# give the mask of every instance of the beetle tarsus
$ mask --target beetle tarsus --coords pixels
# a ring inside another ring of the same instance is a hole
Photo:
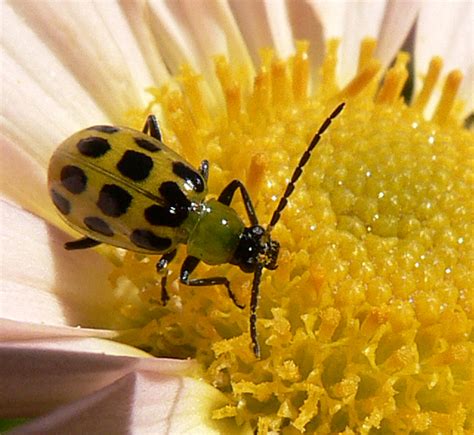
[[[172,251],[163,255],[160,259],[156,265],[157,272],[164,275],[161,280],[161,302],[164,307],[170,299],[169,295],[167,291],[167,281],[168,271],[166,270],[169,264],[174,258],[176,255],[177,251],[176,249]]]

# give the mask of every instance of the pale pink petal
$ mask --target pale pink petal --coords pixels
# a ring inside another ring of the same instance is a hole
[[[119,331],[110,330],[73,327],[64,325],[56,326],[35,323],[24,321],[17,321],[4,318],[0,318],[0,342],[30,340],[37,340],[57,338],[82,337],[87,337],[111,339],[117,339],[120,335]]]
[[[46,183],[46,172],[44,167],[41,163],[42,157],[38,155],[36,160],[34,154],[30,153],[23,147],[0,133],[0,179],[1,191],[0,196],[18,204],[22,204],[27,209],[52,222],[56,220],[57,214],[49,204]]]
[[[403,44],[407,36],[414,24],[421,6],[421,0],[394,0],[388,1],[378,35],[378,43],[376,51],[376,56],[382,61],[382,65],[386,67],[390,64]]]
[[[58,58],[58,59],[92,97],[95,101],[114,122],[120,122],[127,111],[135,107],[142,107],[144,103],[144,95],[143,86],[150,83],[138,83],[130,68],[128,54],[123,52],[95,8],[94,3],[89,1],[73,2],[39,2],[28,0],[18,0],[11,4],[15,14],[22,18],[26,23]],[[48,71],[50,66],[41,58],[33,57],[30,61]],[[121,31],[130,32],[130,28],[124,27]],[[61,100],[61,94],[56,97]]]
[[[345,19],[347,10],[350,6],[350,2],[340,1],[323,1],[311,0],[307,2],[319,17],[323,26],[323,36],[325,40],[336,37],[339,38],[344,34]],[[353,7],[358,7],[359,3],[358,1]]]
[[[418,7],[418,1],[410,2],[398,0],[389,1],[385,0],[376,0],[368,2],[342,2],[312,1],[307,4],[319,18],[322,25],[323,40],[336,37],[341,39],[339,54],[338,74],[339,82],[343,85],[347,83],[356,72],[360,42],[364,37],[373,37],[378,39],[377,56],[382,62],[384,66],[388,66],[393,59],[413,25]]]
[[[155,61],[160,62],[160,71],[161,75],[160,80],[155,81],[156,76],[151,75],[145,56],[151,53],[141,51],[143,47],[136,38],[135,29],[132,28],[126,14],[128,10],[126,3],[133,3],[131,2],[125,2],[121,5],[119,1],[91,1],[91,12],[96,14],[102,22],[101,24],[110,35],[112,40],[117,47],[129,71],[131,80],[135,83],[144,101],[148,100],[150,96],[145,94],[145,89],[150,86],[165,83],[169,78],[169,74],[163,74],[166,70],[161,58],[157,52],[153,53],[155,57]],[[143,20],[141,26],[145,28]]]
[[[356,74],[360,44],[363,39],[367,37],[377,38],[379,33],[384,15],[387,5],[387,1],[383,0],[371,0],[373,1],[349,2],[345,12],[345,18],[339,54],[341,78],[341,83],[344,85]]]
[[[234,62],[240,66],[246,66],[250,71],[252,68],[247,48],[230,8],[227,2],[221,1],[210,2],[206,0],[181,0],[182,8],[189,24],[189,28],[193,38],[196,42],[199,49],[201,59],[211,61],[213,56],[217,54],[226,54],[232,62]]]
[[[427,2],[421,9],[418,22],[415,46],[417,72],[419,73],[425,70],[433,56],[441,56],[443,60],[443,75],[454,69],[460,69],[465,75],[459,96],[467,103],[466,113],[472,112],[474,108],[474,32],[473,28],[474,18],[474,3],[469,1],[459,2]],[[430,101],[431,107],[438,102],[435,98]],[[423,82],[417,81],[417,90]]]
[[[226,397],[217,390],[204,383],[190,378],[173,376],[150,372],[129,373],[103,388],[74,403],[59,408],[48,415],[24,426],[11,433],[96,433],[99,423],[101,433],[177,434],[251,434],[249,427],[237,427],[233,420],[211,420],[212,411],[226,404]]]
[[[139,46],[152,77],[154,85],[158,85],[166,83],[170,78],[170,74],[168,68],[163,59],[160,50],[160,46],[154,35],[154,26],[152,26],[151,15],[148,2],[140,1],[134,1],[122,0],[120,3],[126,20],[127,19],[134,36]]]
[[[213,104],[216,99],[221,99],[221,104],[223,104],[220,86],[216,77],[213,56],[217,54],[224,54],[239,68],[244,68],[249,75],[253,73],[253,66],[245,44],[229,7],[226,2],[220,1],[211,2],[204,0],[194,1],[184,0],[167,2],[159,1],[153,1],[149,3],[152,29],[167,65],[172,73],[177,74],[184,64],[190,65],[203,74],[206,80],[202,82],[202,88],[209,103]]]
[[[0,297],[0,317],[7,319],[52,325],[63,325],[105,328],[124,326],[128,323],[120,316],[115,308],[116,301],[113,297],[112,290],[107,278],[112,266],[105,258],[92,250],[70,252],[63,250],[63,243],[72,238],[59,230],[47,224],[42,220],[31,214],[4,201],[0,201],[2,223],[1,228],[1,243],[2,263]]]
[[[259,49],[273,47],[276,53],[279,57],[284,58],[294,53],[294,43],[292,31],[289,20],[288,11],[285,0],[267,1],[259,1],[255,2],[249,1],[230,0],[230,5],[240,30],[244,38],[255,65],[259,65],[260,61]]]
[[[309,55],[313,71],[317,72],[323,61],[325,53],[325,46],[326,42],[323,33],[323,25],[318,11],[310,2],[302,1],[291,1],[287,1],[288,15],[293,33],[293,37],[297,40],[307,40],[310,42]]]
[[[196,68],[200,65],[199,52],[197,45],[187,30],[187,19],[183,11],[179,2],[173,1],[151,0],[148,4],[150,16],[150,21],[151,29],[168,68],[172,74],[177,73],[182,65],[186,63]]]
[[[194,371],[195,363],[191,360],[177,360],[150,358],[147,354],[131,347],[105,340],[77,338],[38,340],[0,343],[0,413],[1,417],[29,417],[43,414],[59,406],[81,398],[109,385],[127,374],[136,371],[151,372],[156,374],[159,378],[163,376],[189,374]]]
[[[3,86],[2,114],[17,130],[15,135],[21,135],[19,143],[27,149],[40,143],[47,144],[52,141],[55,146],[57,140],[76,130],[82,125],[94,121],[103,121],[107,119],[94,100],[86,93],[74,74],[61,60],[46,42],[38,36],[16,9],[27,5],[23,2],[8,4],[4,2],[2,6],[1,59],[2,64],[1,75]],[[8,123],[8,131],[12,130]]]

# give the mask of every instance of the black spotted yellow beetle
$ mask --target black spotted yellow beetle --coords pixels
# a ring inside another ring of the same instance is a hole
[[[191,286],[224,285],[233,303],[241,309],[226,277],[190,278],[200,261],[213,265],[229,263],[239,266],[243,272],[254,273],[250,304],[250,332],[254,354],[259,358],[260,350],[256,327],[256,313],[263,268],[274,270],[277,266],[279,243],[271,239],[271,232],[278,221],[312,152],[323,134],[345,106],[342,102],[322,124],[302,156],[266,228],[259,224],[251,199],[244,185],[238,180],[231,181],[216,199],[206,200],[209,163],[205,159],[197,170],[176,153],[161,142],[162,137],[155,115],[149,115],[142,132],[127,128],[111,126],[94,126],[78,132],[67,139],[58,147],[51,158],[48,173],[48,188],[53,202],[68,225],[87,237],[66,243],[65,248],[69,250],[90,248],[103,243],[147,254],[163,254],[157,265],[158,272],[163,272],[175,256],[179,244],[187,244],[187,256],[181,267],[180,278],[182,283]],[[237,188],[241,194],[250,223],[247,227],[230,205]],[[167,303],[166,274],[162,280],[162,301]]]

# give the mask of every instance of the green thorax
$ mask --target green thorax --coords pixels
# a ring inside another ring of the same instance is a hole
[[[238,245],[240,237],[244,228],[244,224],[236,212],[230,207],[221,203],[214,199],[211,199],[201,205],[200,209],[195,213],[192,220],[196,219],[190,234],[187,244],[188,255],[196,257],[210,265],[214,265],[228,263],[231,259]]]

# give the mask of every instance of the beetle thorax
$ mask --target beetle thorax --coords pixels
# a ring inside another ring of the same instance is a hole
[[[187,245],[188,254],[197,258],[210,265],[224,264],[229,262],[232,258],[239,244],[240,237],[244,229],[244,224],[234,209],[213,199],[200,204],[199,209],[194,211],[197,216],[196,222],[190,233]]]

